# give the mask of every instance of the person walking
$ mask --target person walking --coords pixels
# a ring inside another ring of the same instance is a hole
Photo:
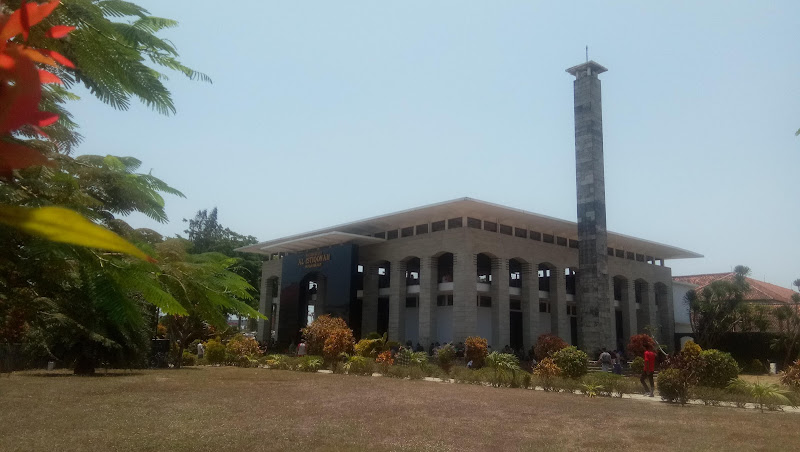
[[[644,353],[644,365],[640,380],[645,390],[645,394],[649,393],[649,397],[654,397],[654,381],[653,377],[655,368],[655,363],[656,355],[651,349],[652,347],[648,345]],[[649,379],[650,387],[647,386],[646,379]]]
[[[297,356],[300,357],[305,356],[307,351],[307,346],[304,340],[301,340],[297,347]]]
[[[603,348],[597,362],[599,364],[600,364],[604,373],[608,373],[611,370],[612,360],[611,356],[605,348]]]
[[[197,346],[197,351],[198,359],[202,359],[204,358],[205,348],[204,344],[201,341]]]

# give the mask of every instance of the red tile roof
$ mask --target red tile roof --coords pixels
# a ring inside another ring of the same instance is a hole
[[[749,292],[745,295],[745,300],[754,301],[776,301],[786,303],[791,302],[791,297],[795,292],[793,290],[750,278],[746,278],[751,288]],[[695,290],[700,290],[707,285],[714,281],[721,280],[727,280],[732,281],[735,274],[734,272],[723,273],[695,275],[677,276],[673,277],[673,281],[693,284],[698,286]]]

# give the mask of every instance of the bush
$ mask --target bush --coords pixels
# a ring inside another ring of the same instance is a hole
[[[625,384],[628,379],[620,375],[604,372],[595,372],[586,375],[583,379],[584,385],[593,385],[598,396],[615,397],[622,397],[623,394],[629,391],[629,387]]]
[[[644,361],[643,357],[639,356],[635,357],[637,358],[634,358],[630,365],[630,369],[632,373],[636,374],[640,374],[643,372],[644,366]]]
[[[447,372],[451,369],[452,363],[455,358],[456,351],[454,345],[447,343],[436,349],[435,354],[435,358],[439,366]]]
[[[279,354],[267,355],[264,363],[272,369],[283,370],[291,370],[292,366],[287,356]]]
[[[705,406],[719,406],[721,402],[730,400],[732,394],[729,392],[719,388],[715,388],[700,386],[690,387],[689,394],[692,399],[698,399],[702,401]]]
[[[340,318],[335,318],[326,314],[318,317],[309,325],[301,330],[307,345],[307,353],[311,355],[323,355],[325,343],[329,336],[335,331],[344,329],[348,329],[346,322]]]
[[[299,358],[299,363],[296,368],[301,371],[308,372],[315,372],[320,369],[323,365],[323,361],[322,357],[318,356],[311,355],[307,355]]]
[[[226,346],[226,360],[231,363],[238,366],[248,367],[250,358],[257,357],[261,354],[260,349],[257,342],[254,338],[246,337],[240,334],[238,334],[230,339]]]
[[[551,356],[558,351],[569,346],[568,344],[558,336],[550,334],[542,334],[537,339],[537,341],[534,347],[534,353],[538,361],[540,361]]]
[[[780,378],[782,383],[787,386],[794,388],[792,389],[800,390],[800,360],[797,360],[791,365],[786,368],[781,374]]]
[[[205,356],[209,364],[221,364],[225,362],[226,356],[226,347],[221,343],[219,339],[211,339],[206,342],[205,347],[206,347]]]
[[[734,380],[738,377],[739,368],[737,363],[729,353],[713,349],[701,351],[700,358],[701,365],[697,374],[697,385],[714,388],[725,388]]]
[[[579,378],[588,372],[588,357],[586,353],[578,349],[574,346],[570,346],[559,350],[553,354],[552,359],[561,371],[561,376],[568,378]]]
[[[507,385],[512,385],[516,377],[517,372],[521,370],[519,366],[518,358],[514,354],[509,354],[496,352],[492,352],[485,359],[486,366],[493,371],[493,375],[489,382],[496,387]]]
[[[355,346],[355,352],[360,356],[375,358],[377,355],[385,350],[385,339],[380,337],[375,339],[363,339],[358,342]]]
[[[561,371],[559,367],[555,363],[552,358],[546,357],[538,362],[533,371],[533,375],[537,378],[538,383],[542,386],[545,391],[554,390],[553,381],[560,375]]]
[[[323,355],[326,361],[332,362],[337,361],[340,355],[350,353],[353,351],[354,341],[352,330],[345,328],[341,328],[330,331],[326,337],[323,349]]]
[[[346,370],[348,374],[355,375],[372,375],[373,371],[373,362],[369,357],[360,356],[354,355],[356,356],[350,356],[346,364]]]
[[[760,375],[766,374],[768,370],[764,363],[758,359],[753,359],[746,363],[742,363],[740,366],[743,372],[751,374]]]
[[[465,353],[465,357],[468,362],[473,361],[473,368],[477,369],[483,366],[485,358],[488,353],[488,344],[486,339],[479,337],[470,336],[465,341],[465,345],[466,349]]]
[[[184,350],[182,358],[182,366],[194,366],[196,363],[196,356],[188,351],[189,350]]]
[[[684,373],[680,369],[670,368],[663,371],[659,372],[657,379],[657,385],[661,399],[671,402],[677,402],[683,404],[687,403],[689,396],[689,383]]]
[[[388,376],[392,377],[397,378],[421,379],[425,377],[425,371],[421,368],[417,366],[392,366],[388,368]]]
[[[654,339],[650,335],[644,334],[639,334],[631,337],[627,348],[628,350],[629,356],[638,356],[643,357],[644,351],[648,349],[655,350],[656,343]]]
[[[382,372],[384,374],[388,373],[388,368],[393,365],[394,361],[391,351],[388,350],[381,353],[377,356],[375,361],[379,365]]]

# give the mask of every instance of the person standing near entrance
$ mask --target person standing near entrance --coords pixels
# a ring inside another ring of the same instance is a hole
[[[601,366],[604,373],[611,371],[612,360],[611,356],[605,348],[602,348],[601,354],[599,355],[598,362]]]
[[[297,347],[297,356],[300,357],[305,356],[307,347],[305,341],[301,340]]]
[[[640,381],[644,388],[646,394],[649,393],[649,397],[654,397],[654,381],[653,377],[654,373],[656,356],[649,345],[648,345],[644,353],[644,366]],[[646,379],[649,379],[650,387],[647,386]]]
[[[204,344],[201,341],[197,346],[197,351],[198,359],[202,359],[204,358],[205,348]]]

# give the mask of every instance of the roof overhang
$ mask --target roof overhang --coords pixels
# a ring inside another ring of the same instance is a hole
[[[338,245],[345,244],[367,245],[382,242],[384,239],[337,231],[333,231],[302,237],[283,239],[278,239],[235,249],[237,251],[268,255],[278,253],[292,253]]]
[[[314,249],[318,239],[306,240],[334,233],[341,241],[347,237],[362,246],[383,241],[383,239],[372,237],[375,233],[398,229],[458,217],[473,217],[519,228],[523,228],[575,240],[578,240],[577,223],[527,211],[469,198],[461,198],[387,214],[282,238],[238,249],[237,251],[254,252],[262,254],[300,251],[304,249]],[[702,255],[688,250],[613,232],[608,232],[608,246],[613,248],[633,251],[660,259],[675,259],[704,257]],[[287,248],[279,250],[279,245]]]

